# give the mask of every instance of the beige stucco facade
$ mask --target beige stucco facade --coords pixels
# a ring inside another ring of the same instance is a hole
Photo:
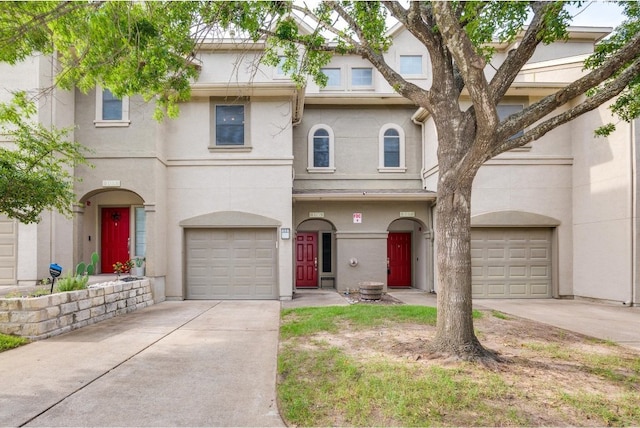
[[[365,87],[354,84],[353,71],[371,66],[361,58],[338,56],[328,65],[341,78],[336,85],[324,89],[311,84],[301,90],[274,68],[258,65],[261,44],[248,46],[228,40],[204,45],[198,57],[202,70],[190,101],[180,105],[180,118],[158,122],[152,119],[154,106],[137,97],[128,98],[122,120],[106,121],[97,116],[102,106],[102,89],[88,93],[57,91],[40,103],[39,121],[60,126],[75,125],[74,138],[90,149],[87,157],[93,166],[76,169],[78,202],[72,219],[45,212],[39,225],[24,225],[0,218],[0,285],[27,284],[47,276],[49,263],[56,262],[68,269],[105,250],[105,209],[126,208],[131,221],[126,235],[129,257],[146,257],[146,275],[153,279],[157,298],[178,299],[209,295],[191,291],[197,281],[198,291],[227,274],[232,297],[291,299],[304,269],[308,269],[304,287],[333,287],[341,291],[357,288],[360,281],[382,282],[389,287],[391,239],[406,239],[406,274],[401,286],[438,292],[435,256],[439,242],[433,231],[438,179],[437,136],[433,122],[425,112],[398,96],[374,69]],[[575,297],[639,304],[638,229],[638,155],[635,147],[640,132],[634,124],[618,123],[616,132],[607,138],[594,138],[593,129],[613,119],[604,107],[552,131],[532,145],[497,156],[481,168],[474,182],[472,221],[478,243],[477,273],[493,292],[501,293],[499,272],[518,272],[517,254],[545,252],[542,266],[533,256],[520,267],[528,274],[541,273],[522,286],[523,295],[504,287],[505,297],[537,297],[528,290],[541,289],[543,297]],[[580,64],[606,29],[575,29],[569,42],[543,47],[523,70],[504,100],[507,105],[527,106],[583,73]],[[51,59],[38,56],[14,67],[0,66],[5,88],[34,90],[51,84]],[[397,27],[391,33],[395,40],[385,58],[396,67],[404,56],[420,57],[424,67],[409,80],[428,89],[432,84],[428,55],[408,33]],[[235,106],[242,111],[242,141],[230,145],[219,142],[221,106]],[[384,141],[388,134],[399,141],[398,162],[387,165]],[[302,269],[300,236],[305,235],[314,247]],[[523,239],[523,246],[505,251],[495,265],[486,258]],[[327,141],[326,159],[316,158],[315,140]],[[273,288],[251,289],[245,280],[273,282]],[[503,59],[510,46],[497,46],[496,63]],[[215,269],[215,260],[226,260],[228,270]],[[219,232],[226,233],[224,242],[218,243]],[[232,287],[245,290],[233,295]],[[490,243],[486,236],[500,236]]]

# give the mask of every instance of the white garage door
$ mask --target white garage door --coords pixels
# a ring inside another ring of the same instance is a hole
[[[186,229],[186,299],[278,299],[276,267],[276,229]]]
[[[473,228],[472,233],[471,251],[472,257],[472,286],[474,298],[544,298],[551,297],[551,286],[552,282],[551,267],[551,229],[545,228]]]
[[[9,219],[5,216],[0,216],[0,285],[12,285],[16,284],[16,239],[16,229],[17,225],[15,221]]]

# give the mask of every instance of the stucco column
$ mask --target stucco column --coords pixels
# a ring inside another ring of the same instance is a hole
[[[84,240],[88,239],[88,235],[84,229],[84,214],[85,212],[84,205],[76,204],[72,206],[73,213],[72,242],[73,244],[72,257],[74,265],[82,261],[84,252]]]
[[[337,250],[336,267],[337,282],[336,287],[338,291],[343,291],[348,288],[353,289],[358,288],[358,282],[369,281],[387,283],[387,271],[386,260],[388,231],[382,232],[336,232],[336,246]]]

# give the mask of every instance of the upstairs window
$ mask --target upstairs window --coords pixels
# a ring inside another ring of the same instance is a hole
[[[385,131],[383,139],[384,151],[384,167],[400,167],[400,138],[399,133],[396,129],[390,128]]]
[[[308,171],[326,173],[335,171],[334,162],[334,137],[332,129],[326,125],[315,125],[310,129],[308,139]]]
[[[329,167],[329,132],[325,129],[318,129],[313,136],[313,167],[319,168],[322,167],[324,168]]]
[[[216,146],[243,146],[245,143],[245,105],[215,105],[215,142]]]
[[[400,55],[400,74],[405,76],[408,75],[423,75],[422,55]]]
[[[118,98],[109,89],[96,88],[96,118],[93,123],[98,127],[107,127],[128,126],[130,122],[129,119],[129,97]]]
[[[342,87],[341,74],[341,68],[322,68],[321,70],[323,74],[327,76],[328,79],[325,88],[338,88]]]
[[[499,104],[497,107],[497,111],[500,122],[512,115],[522,111],[524,107],[522,104]],[[521,130],[509,138],[510,139],[518,138],[524,134],[524,131]]]
[[[373,73],[372,68],[351,68],[351,84],[352,88],[371,88],[373,85]]]
[[[379,138],[379,172],[406,172],[405,161],[405,139],[404,130],[400,126],[393,124],[387,124],[380,129]]]
[[[108,89],[103,89],[102,108],[102,120],[122,120],[122,100],[111,93]]]
[[[275,77],[277,78],[281,78],[288,77],[283,69],[283,67],[287,57],[284,56],[279,56],[278,58],[279,60],[275,70]]]

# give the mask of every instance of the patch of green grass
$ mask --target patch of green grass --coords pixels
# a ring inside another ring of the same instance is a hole
[[[278,399],[283,418],[289,425],[310,426],[527,426],[543,424],[636,426],[640,421],[640,402],[638,398],[640,379],[640,356],[616,346],[604,347],[561,334],[543,335],[521,345],[527,352],[496,370],[465,362],[434,362],[413,359],[413,347],[407,348],[411,358],[402,357],[403,347],[380,354],[378,347],[393,346],[387,341],[376,341],[368,334],[373,353],[362,352],[359,347],[341,343],[341,337],[352,337],[351,332],[403,324],[435,325],[436,308],[399,305],[390,306],[353,305],[342,307],[302,308],[283,311],[281,329],[282,340],[278,360]],[[585,383],[606,387],[607,394],[583,391]],[[575,380],[565,384],[557,382],[559,372],[571,372]],[[497,315],[489,311],[482,312],[474,311],[474,319],[484,314],[489,322]],[[336,341],[313,335],[321,331],[335,334]],[[526,368],[521,375],[519,363]]]
[[[596,421],[601,420],[603,426],[625,426],[636,425],[640,417],[640,404],[638,400],[637,390],[618,397],[611,397],[604,394],[583,392],[575,394],[561,393],[559,398],[565,403],[571,406],[582,413],[590,420]]]
[[[552,342],[548,343],[536,342],[532,342],[528,343],[523,343],[522,345],[523,347],[542,354],[554,359],[570,360],[574,356],[575,352],[569,348],[558,343]]]
[[[612,381],[625,383],[634,388],[640,383],[640,358],[626,357],[622,357],[618,355],[596,354],[583,354],[580,359],[585,363],[583,370],[589,373],[595,374],[605,379]]]
[[[21,346],[30,342],[26,339],[21,337],[2,334],[0,334],[0,352],[1,352]]]
[[[350,328],[368,328],[387,324],[409,322],[435,326],[437,314],[436,308],[423,306],[401,305],[376,306],[370,305],[351,305],[349,306],[307,307],[290,309],[286,309],[281,312],[282,323],[280,331],[282,339],[292,337],[310,335],[321,331],[335,332],[348,321]],[[482,317],[482,311],[473,310],[473,318],[477,319]]]
[[[492,310],[491,313],[493,317],[504,320],[509,320],[510,318],[505,314],[501,312],[496,310]]]
[[[464,413],[463,420],[475,420],[478,425],[486,426],[499,425],[526,425],[527,421],[511,408],[498,404],[507,397],[516,393],[496,374],[485,372],[479,379],[468,376],[463,368],[429,367],[384,361],[357,361],[335,348],[328,348],[316,350],[301,350],[290,347],[281,351],[278,362],[280,380],[278,384],[278,395],[284,418],[290,425],[307,426],[427,426],[446,424],[447,415]],[[490,405],[492,399],[497,405]]]
[[[432,307],[404,305],[375,306],[369,305],[352,305],[348,306],[308,307],[282,310],[281,338],[285,338],[307,335],[322,331],[333,332],[337,331],[345,322],[349,322],[350,326],[356,328],[360,327],[364,328],[382,325],[386,323],[401,322],[410,322],[431,325],[435,325],[436,319],[436,309]]]

